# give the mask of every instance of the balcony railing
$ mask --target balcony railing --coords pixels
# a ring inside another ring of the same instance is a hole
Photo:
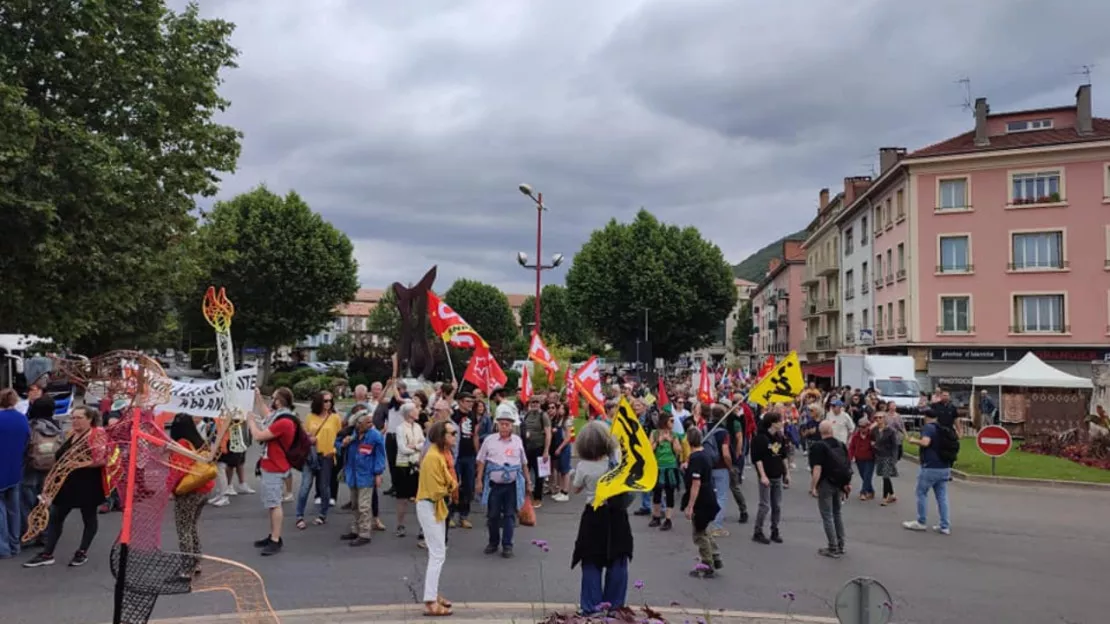
[[[789,293],[787,289],[778,289],[776,293],[777,298],[781,300],[789,300]]]
[[[1047,329],[1031,328],[1023,326],[1010,326],[1009,331],[1013,334],[1066,334],[1071,332],[1070,325],[1059,325]]]
[[[970,264],[965,265],[938,265],[935,269],[935,273],[940,274],[969,274],[974,272],[974,265]]]
[[[785,342],[781,342],[772,344],[772,353],[787,353],[789,349],[789,344]]]
[[[855,291],[854,288],[849,288],[845,290],[844,300],[850,300],[854,299],[855,295]]]
[[[838,273],[839,269],[839,265],[838,258],[835,256],[830,259],[826,259],[819,263],[817,269],[817,274],[820,276],[825,276]]]
[[[880,277],[878,277],[874,279],[874,284],[876,289],[881,289],[883,286],[883,279]]]
[[[817,315],[818,311],[818,304],[816,300],[807,299],[804,304],[803,309],[803,317],[811,317]]]
[[[860,293],[865,294],[869,293],[870,289],[870,280],[864,278],[860,286]]]
[[[767,322],[767,329],[771,331],[774,331],[778,329],[778,325],[776,321],[772,320]]]
[[[855,344],[855,330],[850,329],[846,332],[843,343],[850,345]]]
[[[885,278],[885,284],[888,285],[892,285],[894,282],[894,274],[892,273],[888,273]]]
[[[839,301],[835,298],[828,298],[822,303],[821,310],[824,313],[835,312],[839,310]]]
[[[804,285],[815,284],[819,282],[816,265],[807,264],[805,270],[802,283]]]
[[[885,334],[887,338],[893,338],[895,334],[895,332],[894,327],[888,327]]]
[[[816,339],[816,351],[828,351],[831,347],[831,336],[827,335],[822,336],[818,336]]]
[[[907,273],[905,269],[898,269],[896,275],[897,281],[901,281],[905,279]]]
[[[897,336],[901,337],[905,337],[907,334],[907,327],[903,325],[901,325],[897,327]]]
[[[968,326],[964,329],[954,327],[950,328],[946,328],[943,326],[937,326],[936,331],[937,334],[971,334],[975,333],[975,326]]]
[[[1007,263],[1008,270],[1013,271],[1031,271],[1029,272],[1043,271],[1060,270],[1069,268],[1071,262],[1067,261],[1054,262],[1051,266],[1031,265],[1024,263]]]

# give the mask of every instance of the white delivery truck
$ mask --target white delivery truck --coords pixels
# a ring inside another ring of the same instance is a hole
[[[898,407],[911,407],[917,405],[921,389],[916,377],[913,357],[906,356],[839,354],[836,359],[835,382],[837,386],[848,386],[866,391],[872,387],[883,401],[894,401]]]

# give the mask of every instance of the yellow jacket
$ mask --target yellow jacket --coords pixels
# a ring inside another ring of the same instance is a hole
[[[447,498],[458,488],[458,483],[454,472],[449,469],[447,459],[436,445],[430,445],[428,450],[420,465],[418,489],[415,500],[430,500],[435,504],[436,518],[437,522],[445,521],[448,516]]]
[[[320,456],[331,457],[335,455],[336,451],[335,444],[337,435],[342,427],[342,421],[338,414],[334,413],[329,414],[325,417],[310,413],[305,419],[304,428],[307,433],[316,437],[316,450]]]

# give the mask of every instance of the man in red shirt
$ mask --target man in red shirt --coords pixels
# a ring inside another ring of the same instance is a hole
[[[257,423],[257,415],[252,413],[248,421],[251,434],[255,440],[266,444],[260,463],[261,475],[261,497],[264,507],[269,511],[270,531],[266,537],[254,542],[255,547],[260,548],[262,556],[271,556],[280,552],[283,545],[282,537],[284,480],[291,475],[291,466],[286,456],[286,451],[294,443],[297,431],[300,425],[293,411],[293,395],[289,389],[284,387],[274,390],[270,424],[264,428]]]

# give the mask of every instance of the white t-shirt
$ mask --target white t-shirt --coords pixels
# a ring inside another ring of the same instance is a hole
[[[855,425],[847,412],[842,410],[838,415],[831,410],[825,416],[825,420],[831,422],[833,427],[833,436],[842,443],[846,444],[851,434],[855,430]]]
[[[609,458],[604,459],[589,461],[582,460],[577,463],[575,469],[573,479],[573,486],[575,490],[580,487],[584,487],[583,494],[586,503],[591,503],[595,497],[597,485],[601,477],[608,472],[610,463]]]
[[[396,435],[404,421],[399,408],[395,409],[390,409],[388,412],[388,416],[386,432],[392,434]],[[405,399],[401,404],[403,404],[410,401]]]
[[[15,409],[24,415],[26,415],[29,409],[30,404],[28,400],[24,399],[15,404]]]

